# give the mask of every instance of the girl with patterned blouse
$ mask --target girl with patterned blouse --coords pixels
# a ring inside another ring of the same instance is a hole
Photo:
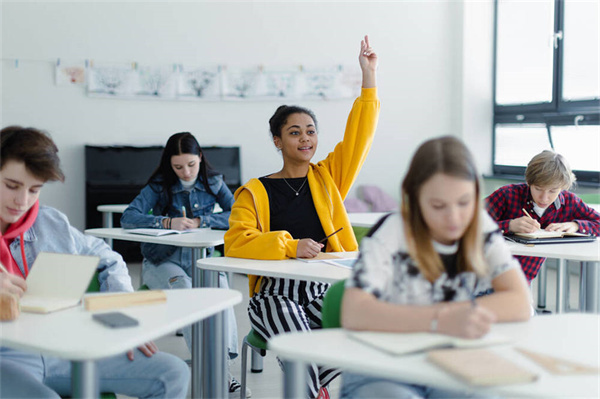
[[[433,332],[466,338],[479,338],[489,332],[492,322],[527,321],[531,315],[530,295],[527,284],[518,262],[512,256],[497,226],[481,206],[478,176],[472,156],[461,141],[452,137],[442,137],[430,140],[421,145],[414,156],[402,186],[401,213],[384,217],[361,242],[360,254],[351,278],[347,280],[341,315],[343,326],[348,329],[394,332]],[[399,398],[469,397],[469,393],[448,392],[430,387],[348,373],[344,373],[341,398]],[[475,294],[491,290],[492,294],[475,298]]]

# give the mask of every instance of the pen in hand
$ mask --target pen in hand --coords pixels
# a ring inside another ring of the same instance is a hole
[[[534,220],[531,216],[525,209],[526,208],[522,208],[522,210],[529,219]]]
[[[317,242],[319,243],[323,243],[329,238],[337,233],[343,229],[343,227],[340,228],[332,233],[328,235],[324,238],[321,240]]]
[[[186,218],[186,210],[185,206],[182,206],[183,219],[184,218]]]

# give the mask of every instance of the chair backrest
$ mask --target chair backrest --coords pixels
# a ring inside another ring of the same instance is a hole
[[[341,305],[345,288],[345,280],[341,280],[331,285],[324,297],[322,309],[322,324],[323,328],[341,328]]]
[[[90,283],[86,291],[87,292],[99,292],[100,290],[100,284],[98,278],[99,273],[96,271],[90,282]]]

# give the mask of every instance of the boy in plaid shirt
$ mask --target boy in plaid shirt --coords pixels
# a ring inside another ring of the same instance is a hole
[[[546,150],[532,158],[526,169],[525,176],[526,183],[512,184],[500,188],[490,195],[485,201],[488,212],[497,223],[504,233],[513,232],[531,233],[539,229],[564,232],[578,232],[596,236],[600,236],[600,214],[588,206],[578,197],[569,191],[575,181],[575,177],[567,161],[563,156],[552,151]],[[529,282],[535,278],[545,258],[516,256]],[[527,211],[531,218],[524,214],[523,209]]]

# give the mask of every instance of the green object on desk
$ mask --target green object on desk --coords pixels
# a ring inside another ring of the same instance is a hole
[[[341,280],[331,285],[327,291],[324,298],[322,308],[322,324],[323,328],[341,328],[341,305],[345,289],[345,280]]]

